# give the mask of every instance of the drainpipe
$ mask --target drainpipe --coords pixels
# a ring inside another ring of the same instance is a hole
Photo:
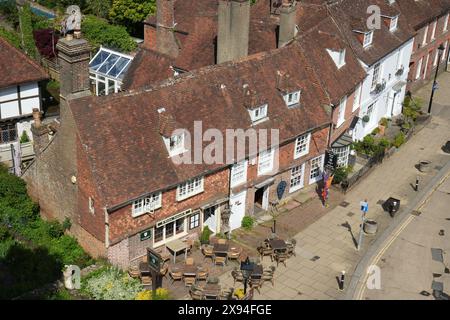
[[[109,215],[107,211],[106,207],[104,207],[105,221],[105,248],[109,248],[110,244],[109,243]]]

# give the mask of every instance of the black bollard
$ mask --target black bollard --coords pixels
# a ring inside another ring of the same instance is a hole
[[[342,291],[343,291],[344,287],[345,275],[345,271],[342,271],[339,281],[339,290]]]
[[[419,177],[416,177],[415,187],[415,191],[417,192],[419,187]]]

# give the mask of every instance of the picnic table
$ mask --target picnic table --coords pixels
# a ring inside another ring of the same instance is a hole
[[[213,250],[214,254],[223,254],[227,255],[229,250],[229,244],[223,244],[215,243],[213,247]]]
[[[187,256],[188,244],[184,242],[179,239],[176,239],[166,244],[167,249],[168,249],[173,252],[173,260],[174,264],[176,261],[176,257],[177,253],[184,250],[185,254],[185,260]]]

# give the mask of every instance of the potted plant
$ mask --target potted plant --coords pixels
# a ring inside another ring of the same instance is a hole
[[[200,238],[200,242],[202,245],[209,244],[210,242],[210,237],[212,233],[208,226],[205,226],[203,230]]]
[[[385,130],[388,125],[388,119],[383,117],[380,121],[379,124],[378,129],[379,127],[379,134],[383,136],[385,134]]]

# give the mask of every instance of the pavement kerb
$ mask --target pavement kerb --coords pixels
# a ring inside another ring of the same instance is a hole
[[[358,292],[363,280],[365,279],[367,268],[372,259],[398,227],[402,225],[410,216],[409,214],[424,202],[438,186],[438,185],[450,171],[450,161],[448,161],[446,165],[438,172],[421,192],[405,207],[399,210],[392,222],[389,226],[368,249],[360,259],[352,275],[344,297],[340,300],[353,300]]]

